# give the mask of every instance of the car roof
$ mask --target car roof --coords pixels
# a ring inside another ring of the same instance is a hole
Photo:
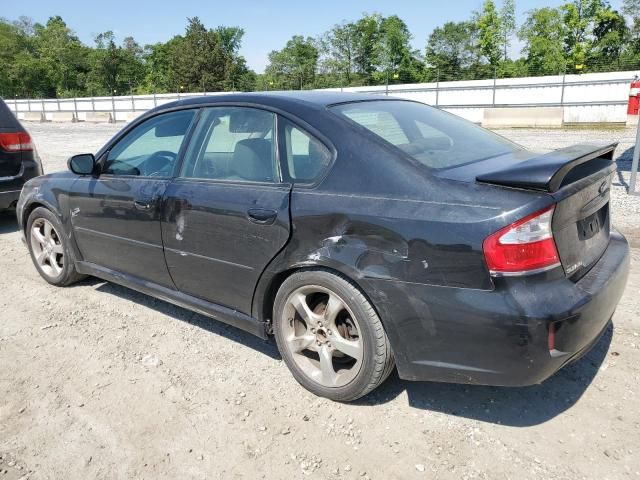
[[[352,92],[328,91],[280,91],[236,93],[223,93],[204,96],[190,97],[162,105],[155,110],[161,110],[181,106],[218,103],[237,102],[258,104],[277,108],[294,109],[301,107],[322,109],[334,104],[364,101],[381,100],[403,100],[401,99],[379,95]]]

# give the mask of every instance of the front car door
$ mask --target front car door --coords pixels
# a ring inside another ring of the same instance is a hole
[[[281,182],[276,139],[276,115],[268,111],[249,107],[220,107],[204,108],[187,150],[179,176],[170,183],[165,193],[165,206],[162,225],[167,266],[177,288],[184,293],[249,314],[253,292],[259,277],[266,266],[287,242],[290,233],[289,210],[290,185]]]
[[[173,287],[164,259],[160,221],[161,204],[162,196],[174,172],[189,129],[198,110],[190,109],[160,114],[145,121],[128,132],[111,146],[101,166],[100,176],[84,176],[77,179],[70,202],[73,229],[76,241],[84,261],[112,270],[169,287]]]

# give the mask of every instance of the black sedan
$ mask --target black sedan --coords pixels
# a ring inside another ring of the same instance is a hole
[[[605,329],[622,294],[629,267],[629,248],[624,238],[611,228],[609,199],[615,144],[603,146],[581,145],[538,155],[457,117],[416,102],[392,98],[321,92],[234,94],[186,99],[153,109],[122,130],[97,153],[73,156],[68,171],[31,179],[23,188],[16,212],[34,263],[44,280],[64,287],[88,274],[123,285],[223,321],[264,338],[274,335],[282,357],[296,379],[311,392],[340,401],[354,400],[380,385],[395,366],[403,379],[518,386],[539,383],[588,350]]]

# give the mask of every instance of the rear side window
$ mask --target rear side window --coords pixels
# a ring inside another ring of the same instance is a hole
[[[303,183],[312,183],[322,175],[330,163],[332,155],[330,150],[321,142],[308,133],[293,124],[286,119],[282,119],[281,124],[283,126],[284,142],[286,149],[285,168],[287,176],[293,181]]]
[[[404,152],[426,167],[438,169],[457,167],[520,150],[519,146],[502,137],[458,117],[418,102],[394,100],[347,103],[333,106],[332,110],[355,122]]]
[[[0,98],[0,129],[4,131],[23,131],[18,121],[6,103]]]

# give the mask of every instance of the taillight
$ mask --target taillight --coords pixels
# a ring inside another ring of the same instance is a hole
[[[560,265],[558,253],[555,244],[551,227],[551,222],[554,206],[550,207],[527,216],[489,236],[483,241],[483,252],[490,272],[495,275],[516,275],[551,269]]]
[[[15,132],[11,133],[0,133],[0,148],[8,152],[12,152],[27,151],[33,150],[33,146],[29,134],[25,132]]]

